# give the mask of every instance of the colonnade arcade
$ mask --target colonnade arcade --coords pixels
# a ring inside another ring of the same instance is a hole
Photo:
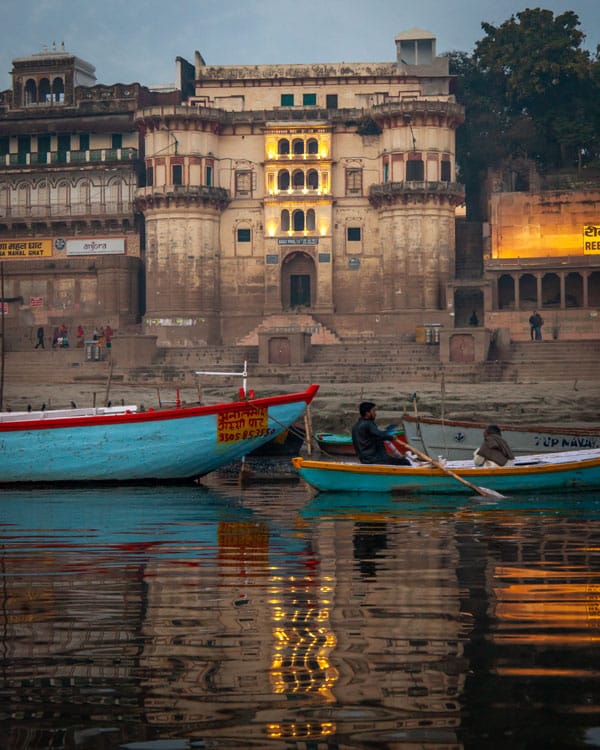
[[[495,275],[496,283],[492,285],[494,292],[494,308],[498,310],[515,310],[537,308],[554,308],[558,309],[600,307],[600,271],[585,270],[541,271],[506,272]]]

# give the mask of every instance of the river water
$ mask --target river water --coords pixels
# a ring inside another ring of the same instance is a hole
[[[600,494],[512,498],[494,503],[479,497],[409,498],[369,495],[313,495],[303,484],[285,478],[257,479],[241,487],[233,474],[214,474],[201,486],[4,491],[0,495],[1,654],[0,747],[12,750],[51,748],[87,750],[186,750],[194,748],[300,748],[311,750],[354,748],[551,748],[600,747]]]

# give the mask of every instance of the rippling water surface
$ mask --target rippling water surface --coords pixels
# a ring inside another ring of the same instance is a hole
[[[243,488],[226,476],[211,476],[208,486],[10,491],[0,493],[0,641],[2,672],[0,693],[0,746],[15,750],[26,748],[180,750],[207,748],[532,748],[600,746],[600,494],[521,498],[495,502],[466,497],[403,499],[370,495],[311,495],[303,485],[292,481],[254,482]]]

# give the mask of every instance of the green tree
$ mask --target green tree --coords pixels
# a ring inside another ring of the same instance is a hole
[[[486,36],[475,45],[474,59],[479,70],[493,85],[495,91],[502,92],[502,102],[510,119],[530,120],[537,134],[534,156],[543,168],[571,165],[582,150],[592,151],[597,148],[597,129],[591,105],[599,90],[592,74],[593,67],[589,52],[580,48],[585,36],[579,29],[579,18],[573,11],[567,11],[555,17],[552,11],[537,8],[524,10],[497,27],[487,23],[481,23]]]

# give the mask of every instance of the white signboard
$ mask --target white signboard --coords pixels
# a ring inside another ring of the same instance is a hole
[[[125,254],[125,238],[87,238],[89,239],[67,240],[66,245],[66,252],[67,256],[80,255]]]

